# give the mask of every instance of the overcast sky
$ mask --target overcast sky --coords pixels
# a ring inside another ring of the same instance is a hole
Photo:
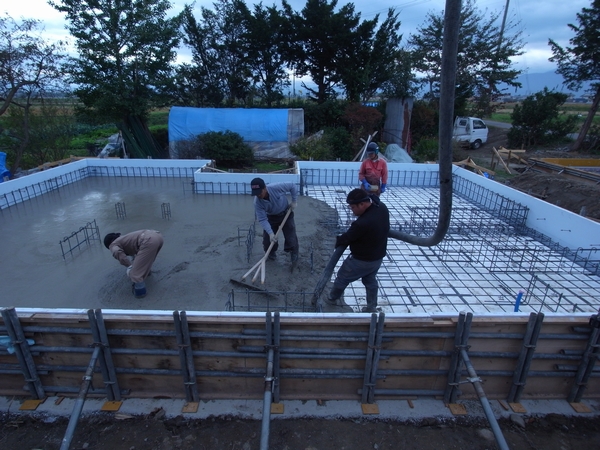
[[[554,71],[556,66],[547,60],[551,55],[547,40],[551,38],[563,46],[567,46],[574,33],[568,28],[568,22],[577,25],[576,15],[583,7],[590,7],[592,0],[509,0],[507,20],[518,23],[525,43],[524,55],[515,60],[518,68],[528,73]],[[439,15],[445,7],[445,0],[355,0],[355,12],[360,12],[363,19],[370,19],[377,14],[384,19],[388,9],[393,6],[400,13],[399,17],[402,24],[400,30],[403,35],[403,42],[421,26],[425,23],[427,13],[432,12]],[[12,0],[3,2],[0,12],[6,12],[15,19],[26,18],[38,19],[44,23],[46,38],[50,40],[68,38],[63,15],[49,6],[45,0]],[[476,6],[481,12],[499,13],[501,20],[507,0],[476,0]],[[180,11],[185,3],[192,3],[193,0],[172,0],[174,14]],[[295,11],[300,11],[305,4],[305,0],[288,0]],[[212,8],[213,0],[196,0],[195,5],[199,12],[200,6]],[[263,5],[268,6],[275,4],[281,6],[280,0],[262,0]],[[260,1],[246,0],[247,5],[252,5]],[[182,51],[180,60],[186,60],[185,51]],[[338,6],[351,2],[339,0]]]

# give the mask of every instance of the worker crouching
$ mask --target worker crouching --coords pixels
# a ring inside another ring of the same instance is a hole
[[[108,250],[112,253],[113,257],[118,260],[120,264],[126,267],[126,273],[132,282],[132,292],[136,298],[142,298],[146,296],[145,279],[150,275],[152,266],[159,252],[163,245],[163,238],[161,232],[154,230],[139,230],[123,235],[116,233],[110,233],[105,236],[104,240],[104,244]]]
[[[388,169],[386,160],[379,153],[379,148],[377,144],[373,142],[368,144],[366,151],[366,158],[361,164],[359,171],[359,181],[363,190],[370,194],[380,195],[380,194],[385,192],[387,186],[388,174]]]

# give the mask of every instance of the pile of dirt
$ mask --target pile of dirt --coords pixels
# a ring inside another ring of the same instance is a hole
[[[528,171],[508,181],[507,185],[577,214],[581,214],[594,219],[600,219],[600,185],[588,182],[574,180],[558,174],[543,173],[531,171]]]
[[[581,179],[575,179],[564,174],[539,172],[532,170],[527,167],[520,167],[521,173],[515,171],[515,175],[501,180],[497,177],[500,181],[513,188],[580,215],[584,207],[585,216],[594,219],[600,219],[600,185]],[[454,161],[460,161],[470,157],[480,166],[491,168],[493,149],[509,148],[507,138],[508,128],[502,128],[490,126],[487,144],[476,150],[470,150],[462,149],[455,152]],[[598,155],[585,155],[569,152],[565,145],[557,147],[540,148],[518,155],[525,160],[532,158],[591,158],[598,157]]]

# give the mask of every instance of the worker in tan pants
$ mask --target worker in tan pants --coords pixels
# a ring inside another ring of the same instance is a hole
[[[136,298],[143,298],[146,294],[145,280],[150,274],[152,266],[159,252],[163,245],[163,238],[161,232],[154,230],[139,230],[123,235],[116,233],[110,233],[105,236],[104,240],[104,244],[112,253],[113,257],[119,261],[121,265],[127,267],[126,273],[133,283],[132,289],[133,293]]]

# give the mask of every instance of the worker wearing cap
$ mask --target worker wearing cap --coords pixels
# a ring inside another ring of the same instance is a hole
[[[366,192],[378,195],[385,192],[387,184],[388,174],[387,162],[383,157],[379,155],[379,148],[377,144],[373,142],[368,144],[366,151],[367,158],[362,163],[359,170],[359,181],[362,187]]]
[[[367,306],[362,308],[362,312],[377,312],[377,304],[378,284],[376,276],[386,253],[388,234],[390,229],[389,212],[386,206],[376,195],[367,193],[363,190],[356,188],[349,193],[346,200],[354,215],[358,217],[346,232],[336,238],[336,247],[349,245],[351,253],[344,261],[338,272],[326,301],[330,305],[342,306],[339,301],[346,287],[360,278],[366,289],[366,298]]]
[[[139,230],[123,235],[116,233],[108,233],[104,239],[104,244],[106,248],[110,250],[114,258],[118,260],[122,266],[127,267],[126,273],[132,282],[132,292],[136,298],[142,298],[146,296],[146,291],[145,280],[150,274],[152,266],[159,252],[163,245],[163,239],[162,235],[159,231],[151,230]]]
[[[292,209],[282,229],[284,237],[284,252],[291,254],[291,260],[293,264],[298,261],[299,247],[294,218],[294,210],[297,204],[298,191],[294,183],[272,183],[267,186],[262,178],[254,178],[251,182],[252,195],[254,196],[254,204],[256,217],[263,229],[263,246],[265,253],[269,248],[271,242],[275,242],[268,256],[270,260],[275,260],[278,247],[276,234],[279,229],[288,209]],[[288,205],[287,193],[291,195],[291,204]]]

